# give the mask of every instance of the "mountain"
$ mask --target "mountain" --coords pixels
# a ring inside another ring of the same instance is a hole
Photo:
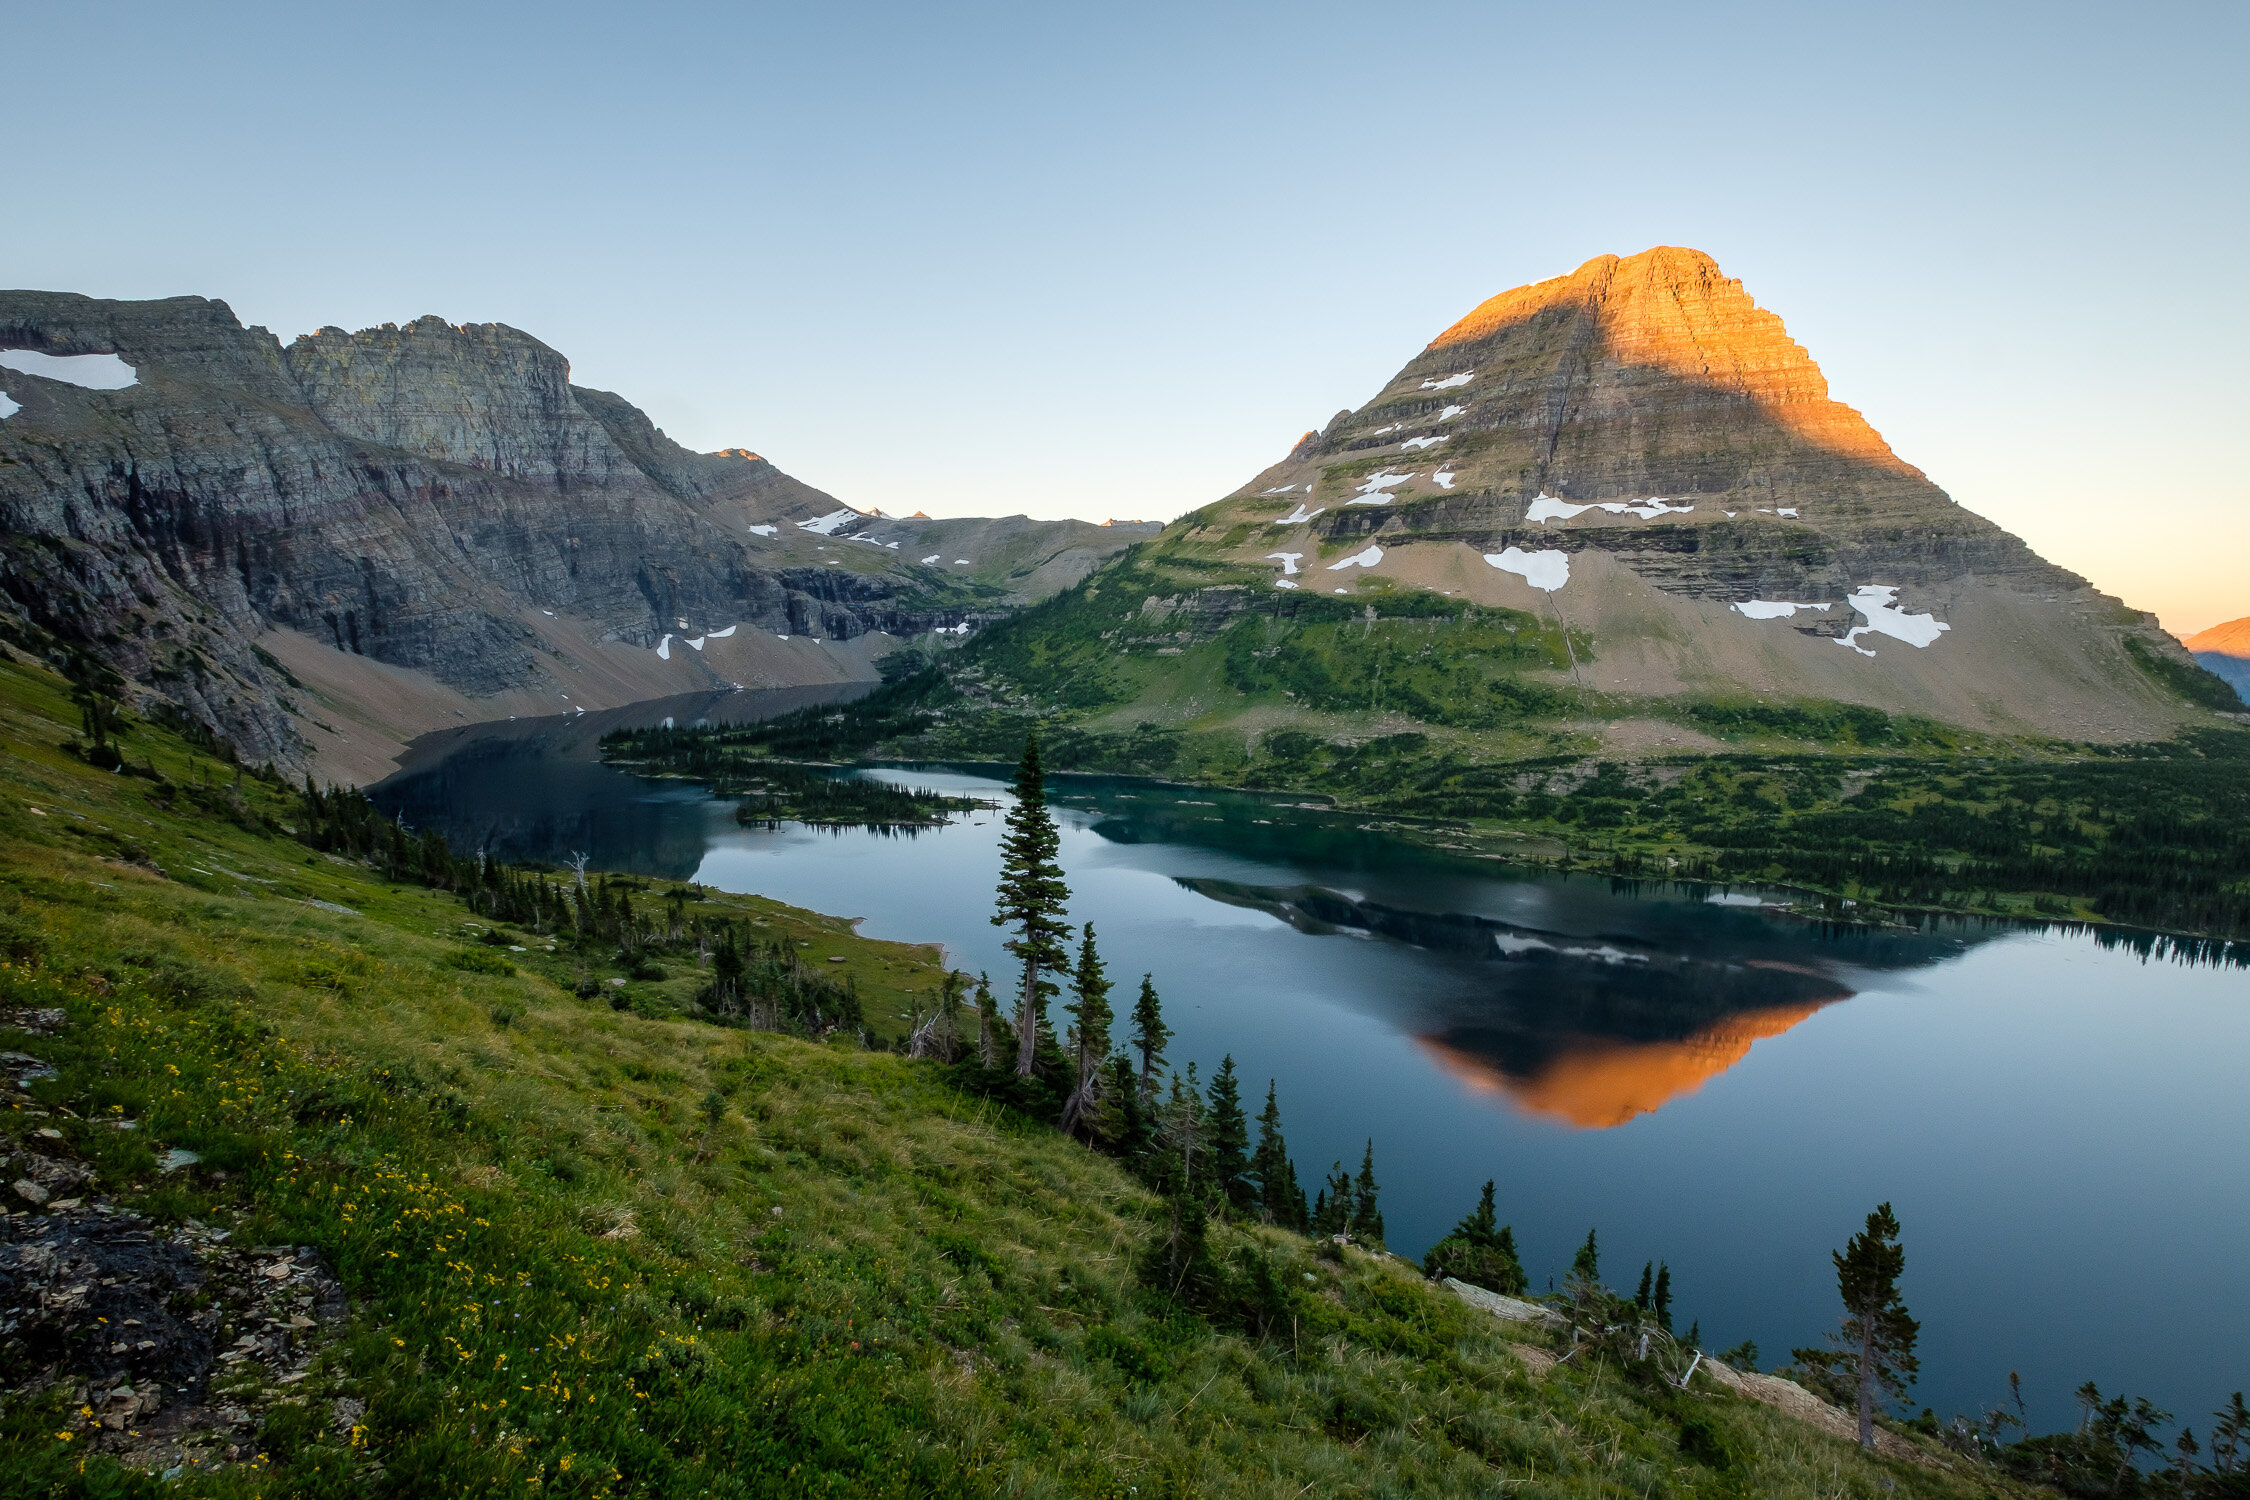
[[[782,686],[872,677],[871,661],[906,636],[987,617],[1073,581],[1133,539],[1123,530],[1023,520],[935,524],[943,563],[909,559],[900,522],[878,539],[860,536],[868,517],[744,449],[691,453],[620,396],[571,384],[564,356],[516,328],[427,318],[350,333],[329,327],[286,344],[206,298],[120,303],[55,292],[0,291],[0,351],[0,409],[0,635],[47,661],[89,650],[134,681],[142,707],[207,727],[252,760],[272,759],[357,779],[383,773],[404,738],[446,723],[593,708],[731,684]]]
[[[2205,669],[2227,681],[2250,698],[2250,616],[2207,629],[2186,639],[2184,646]]]
[[[1705,254],[1669,247],[1591,260],[1571,274],[1495,296],[1440,333],[1357,410],[1342,412],[1232,494],[1189,515],[1069,596],[988,637],[983,655],[997,684],[1072,711],[1094,733],[1155,726],[1250,738],[1287,724],[1348,741],[1408,728],[1463,730],[1489,747],[1495,734],[1596,736],[1605,750],[1705,746],[1743,726],[1814,740],[1900,715],[1962,734],[2115,742],[2164,738],[2236,703],[2153,620],[2039,557],[2017,537],[1958,505],[1830,392],[1812,357]]]

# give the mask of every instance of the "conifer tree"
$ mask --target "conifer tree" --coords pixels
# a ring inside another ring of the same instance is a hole
[[[1285,1144],[1274,1084],[1269,1079],[1268,1096],[1259,1120],[1259,1135],[1252,1166],[1259,1212],[1266,1222],[1303,1233],[1309,1226],[1309,1214]]]
[[[1378,1202],[1378,1186],[1372,1169],[1372,1142],[1369,1138],[1363,1156],[1363,1161],[1357,1179],[1352,1183],[1350,1232],[1355,1240],[1380,1248],[1383,1241],[1384,1225]]]
[[[1068,1133],[1090,1114],[1099,1091],[1101,1065],[1108,1054],[1113,1013],[1108,997],[1112,987],[1097,951],[1093,924],[1084,925],[1079,955],[1072,979],[1072,1000],[1067,1009],[1073,1020],[1068,1044],[1075,1063],[1073,1086],[1059,1125]]]
[[[1131,1163],[1142,1164],[1155,1144],[1151,1117],[1144,1106],[1130,1057],[1118,1052],[1107,1059],[1092,1128],[1095,1140],[1113,1154]]]
[[[1856,1370],[1859,1439],[1863,1447],[1874,1447],[1873,1419],[1879,1395],[1899,1399],[1919,1371],[1914,1349],[1920,1325],[1909,1314],[1896,1285],[1905,1265],[1900,1226],[1887,1201],[1867,1217],[1865,1230],[1849,1239],[1845,1250],[1832,1254],[1846,1311],[1840,1330],[1831,1336]]]
[[[1029,1078],[1035,1070],[1041,1029],[1049,1000],[1060,989],[1048,976],[1067,964],[1065,906],[1069,895],[1058,861],[1060,835],[1046,807],[1037,739],[1035,734],[1028,739],[1013,784],[1014,803],[1006,817],[1006,832],[1001,842],[1002,870],[993,925],[1014,930],[1004,947],[1022,965],[1018,996],[1016,1075]]]
[[[1334,1162],[1316,1201],[1313,1216],[1313,1228],[1316,1235],[1329,1236],[1347,1232],[1350,1226],[1352,1199],[1352,1183],[1350,1174],[1343,1169],[1340,1161]]]
[[[1586,1241],[1575,1255],[1571,1271],[1572,1278],[1589,1285],[1599,1284],[1599,1255],[1596,1231],[1591,1228]]]
[[[1000,1058],[1000,1022],[996,1002],[991,990],[988,974],[980,973],[974,997],[978,1015],[978,1055],[981,1066],[988,1070],[998,1067]]]
[[[1477,1207],[1425,1255],[1424,1270],[1431,1276],[1450,1276],[1506,1295],[1521,1295],[1529,1285],[1520,1262],[1511,1227],[1497,1224],[1494,1181],[1484,1183]]]
[[[1670,1333],[1672,1328],[1671,1309],[1672,1295],[1669,1269],[1667,1264],[1659,1263],[1656,1275],[1650,1306],[1657,1324],[1665,1333]]]
[[[1654,1266],[1653,1262],[1644,1263],[1644,1268],[1633,1300],[1636,1307],[1645,1311],[1651,1307],[1651,1297]]]
[[[1131,1017],[1130,1043],[1141,1054],[1140,1079],[1144,1103],[1153,1098],[1156,1074],[1165,1062],[1164,1046],[1173,1033],[1163,1021],[1160,1001],[1149,974],[1145,973]]]
[[[1234,1061],[1230,1054],[1223,1057],[1221,1066],[1209,1084],[1206,1118],[1206,1150],[1211,1184],[1229,1206],[1246,1211],[1254,1205],[1254,1192],[1248,1177],[1248,1124],[1241,1103]]]
[[[1160,1125],[1161,1143],[1164,1155],[1164,1180],[1170,1193],[1192,1194],[1207,1177],[1204,1149],[1204,1110],[1194,1062],[1183,1071],[1173,1071]]]

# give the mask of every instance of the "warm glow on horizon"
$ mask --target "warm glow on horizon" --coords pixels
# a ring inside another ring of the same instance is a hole
[[[1537,1073],[1519,1078],[1474,1055],[1427,1037],[1415,1039],[1441,1068],[1475,1092],[1504,1098],[1524,1112],[1556,1119],[1580,1129],[1608,1129],[1622,1125],[1700,1087],[1745,1059],[1755,1041],[1784,1033],[1842,995],[1827,1000],[1742,1012],[1685,1039],[1667,1042],[1632,1042],[1588,1036],[1569,1046]]]

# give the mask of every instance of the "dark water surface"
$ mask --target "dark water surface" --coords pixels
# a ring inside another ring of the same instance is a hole
[[[2250,975],[2079,931],[1966,921],[1880,932],[1809,924],[1757,903],[1764,894],[1556,877],[1412,847],[1341,815],[1254,797],[1102,778],[1057,778],[1055,797],[1075,921],[1093,920],[1123,998],[1152,970],[1175,1028],[1174,1064],[1235,1058],[1253,1113],[1271,1077],[1304,1182],[1373,1141],[1391,1248],[1418,1257],[1494,1180],[1536,1286],[1563,1271],[1589,1227],[1599,1227],[1606,1280],[1630,1288],[1648,1258],[1671,1263],[1680,1325],[1699,1319],[1706,1348],[1755,1338],[1768,1367],[1833,1324],[1832,1251],[1886,1198],[1905,1224],[1907,1301],[1924,1326],[1918,1405],[1973,1413],[2002,1398],[2010,1369],[2022,1371],[2036,1428],[2065,1425],[2081,1380],[2145,1395],[2196,1424],[2250,1373]],[[1000,816],[984,812],[917,836],[744,828],[693,787],[637,780],[594,764],[590,726],[546,721],[458,737],[377,791],[386,807],[512,858],[589,853],[598,866],[752,892],[863,921],[868,936],[943,943],[956,966],[1005,975],[1004,934],[990,925]],[[867,774],[999,797],[997,777],[933,770]],[[736,696],[662,711],[749,717],[758,707]]]

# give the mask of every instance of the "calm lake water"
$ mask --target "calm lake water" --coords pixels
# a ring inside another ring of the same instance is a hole
[[[1231,1053],[1253,1112],[1273,1078],[1301,1178],[1310,1185],[1372,1137],[1391,1249],[1419,1257],[1493,1180],[1536,1286],[1563,1272],[1589,1227],[1599,1227],[1606,1280],[1629,1288],[1652,1257],[1671,1263],[1679,1322],[1699,1321],[1706,1348],[1755,1339],[1769,1367],[1834,1323],[1833,1251],[1887,1198],[1905,1225],[1907,1301],[1924,1326],[1918,1405],[1973,1413],[2003,1397],[2010,1369],[2022,1371],[2035,1428],[2066,1425],[2080,1381],[2145,1395],[2196,1425],[2250,1374],[2250,972],[2060,929],[1959,921],[1881,932],[1809,924],[1757,903],[1764,893],[1562,878],[1415,848],[1340,815],[1268,799],[1106,778],[1058,778],[1053,789],[1075,921],[1092,920],[1122,993],[1152,971],[1178,1034],[1170,1055],[1208,1074]],[[624,776],[594,762],[596,723],[548,720],[454,732],[377,792],[409,821],[514,859],[589,852],[597,865],[768,896],[862,921],[868,936],[943,943],[955,966],[1005,975],[1004,934],[990,925],[1000,815],[982,812],[921,835],[746,829],[696,789]],[[642,707],[621,719],[749,717],[777,706],[746,694]],[[935,769],[864,774],[999,798],[999,773]]]

